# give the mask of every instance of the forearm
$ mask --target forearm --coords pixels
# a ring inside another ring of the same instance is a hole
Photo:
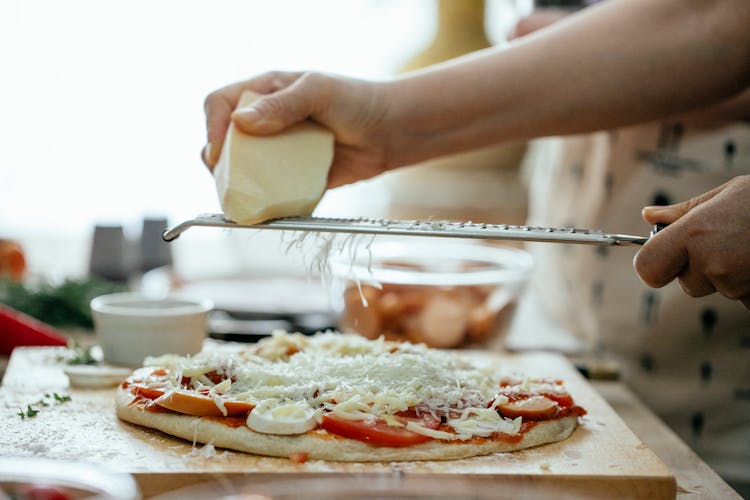
[[[410,75],[384,85],[390,107],[386,121],[394,124],[398,135],[391,139],[390,167],[408,164],[431,157],[478,147],[501,141],[577,133],[623,126],[664,117],[716,102],[733,94],[750,84],[750,36],[746,33],[750,19],[750,3],[745,0],[612,0],[602,5],[591,8],[521,40],[507,48],[495,48]]]

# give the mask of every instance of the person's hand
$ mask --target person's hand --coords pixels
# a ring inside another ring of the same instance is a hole
[[[651,224],[670,224],[646,243],[635,257],[634,266],[639,276],[647,285],[659,288],[678,278],[683,289],[689,296],[700,297],[717,291],[728,298],[739,300],[750,310],[750,175],[737,177],[711,191],[676,205],[644,208],[642,217]]]
[[[375,176],[387,169],[387,127],[383,123],[387,104],[377,83],[315,73],[270,72],[249,80],[229,85],[208,95],[204,104],[207,132],[207,143],[202,152],[203,161],[211,171],[218,161],[225,135],[231,121],[243,132],[254,135],[272,135],[306,119],[311,119],[325,126],[335,134],[334,160],[329,173],[327,188],[334,187]],[[241,94],[246,89],[265,95],[249,107],[235,110]]]

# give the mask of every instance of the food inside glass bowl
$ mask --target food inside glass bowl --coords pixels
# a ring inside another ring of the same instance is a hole
[[[532,268],[531,256],[521,250],[463,241],[436,241],[431,240],[376,244],[368,252],[360,252],[355,259],[334,258],[331,265],[336,281],[334,303],[340,313],[339,328],[343,331],[353,331],[372,339],[382,335],[389,340],[406,340],[440,348],[477,347],[495,347],[501,342],[515,311],[515,307]]]

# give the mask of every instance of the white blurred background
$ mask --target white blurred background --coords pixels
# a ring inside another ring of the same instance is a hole
[[[0,236],[25,241],[31,266],[44,263],[49,274],[81,274],[85,269],[92,228],[96,223],[122,224],[129,233],[139,230],[143,216],[167,217],[172,224],[203,212],[220,211],[212,179],[198,157],[204,142],[203,99],[212,89],[272,69],[317,70],[373,79],[390,78],[405,61],[428,44],[435,32],[436,4],[433,0],[333,0],[215,1],[173,0],[116,2],[103,0],[2,0],[0,6]],[[486,33],[493,42],[500,43],[515,19],[516,1],[487,1]],[[325,212],[347,215],[349,197],[344,190],[326,197]],[[210,232],[181,238],[180,245],[214,245]],[[236,262],[224,260],[227,271],[236,267]],[[210,255],[192,255],[194,259],[212,259]]]

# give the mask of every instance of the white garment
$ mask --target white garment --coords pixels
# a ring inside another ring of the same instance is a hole
[[[750,312],[739,303],[714,294],[700,299],[687,297],[676,281],[661,289],[651,289],[642,284],[631,266],[637,247],[596,247],[585,245],[529,244],[538,266],[532,288],[554,319],[587,341],[594,351],[616,359],[621,365],[625,382],[714,468],[729,481],[750,481]],[[607,232],[646,235],[650,228],[639,215],[644,206],[680,202],[709,190],[738,175],[750,173],[750,126],[742,124],[704,130],[681,123],[664,123],[562,139],[546,139],[533,145],[528,223],[543,226],[597,228]]]

